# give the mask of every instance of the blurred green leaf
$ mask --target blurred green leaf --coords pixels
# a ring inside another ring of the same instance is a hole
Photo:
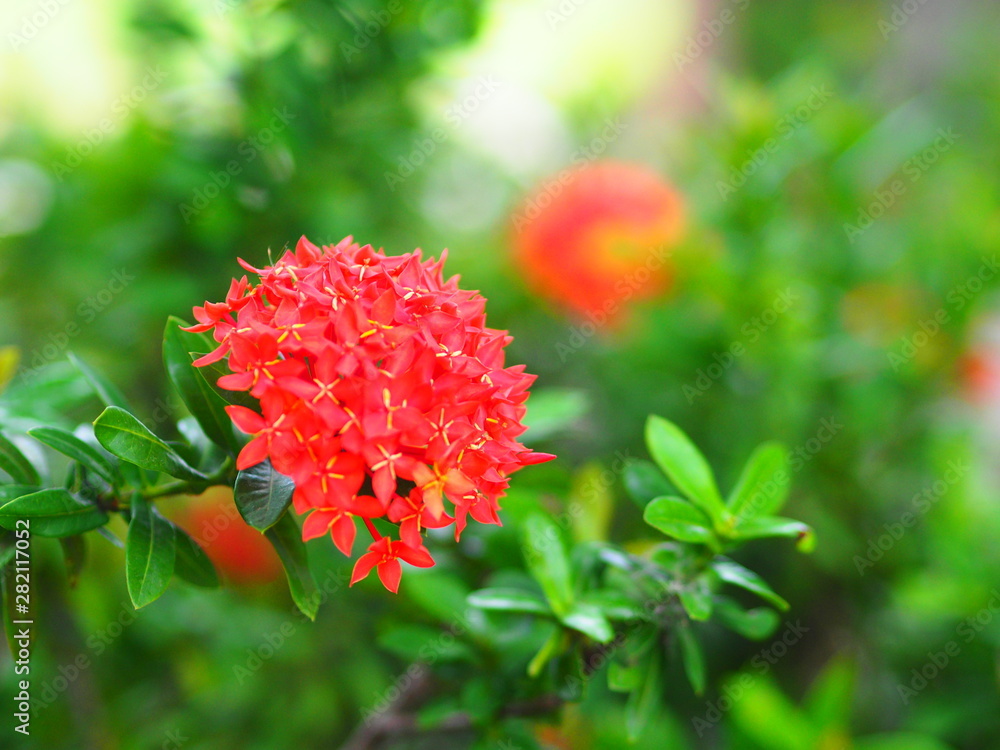
[[[662,694],[662,688],[660,682],[660,658],[658,654],[654,654],[651,658],[646,659],[637,665],[640,674],[626,704],[626,729],[629,742],[635,743],[647,728],[659,710]]]
[[[678,597],[685,611],[692,620],[705,621],[711,617],[713,610],[712,595],[703,584],[697,581],[678,590]]]
[[[777,613],[772,609],[765,607],[761,607],[745,610],[733,601],[723,597],[716,597],[714,604],[714,615],[721,624],[747,638],[754,640],[763,640],[771,636],[778,626],[780,619]]]
[[[40,478],[38,472],[31,463],[17,447],[1,433],[0,436],[0,469],[10,475],[14,483],[25,485],[40,485]]]
[[[173,526],[139,494],[134,494],[131,503],[131,515],[126,542],[126,575],[128,591],[133,604],[138,609],[156,600],[165,590],[175,569],[176,549],[176,540]]]
[[[106,408],[94,423],[95,436],[102,446],[112,454],[142,468],[164,473],[178,478],[197,481],[207,479],[204,475],[191,467],[173,450],[162,440],[157,437],[137,419],[129,413],[117,407],[111,406]]]
[[[214,588],[220,586],[220,580],[213,564],[201,546],[183,529],[171,522],[174,531],[176,555],[175,564],[175,572],[178,577],[193,585],[206,588]]]
[[[74,535],[59,538],[59,542],[62,549],[64,562],[66,567],[68,584],[70,588],[75,588],[86,559],[86,541],[82,535]]]
[[[580,603],[595,607],[608,619],[614,621],[625,621],[641,619],[645,619],[645,614],[641,606],[620,591],[606,589],[587,592],[578,599]]]
[[[600,541],[607,539],[614,501],[611,492],[611,483],[605,480],[607,470],[597,463],[591,463],[583,467],[574,478],[570,493],[570,502],[576,511],[571,516],[573,537],[577,542]]]
[[[685,672],[694,691],[699,696],[704,693],[706,682],[706,676],[703,652],[690,627],[683,624],[676,630]]]
[[[564,633],[562,629],[558,627],[554,627],[550,629],[550,634],[545,640],[540,648],[528,664],[527,671],[528,675],[533,678],[537,677],[548,662],[561,652],[564,640]]]
[[[67,356],[70,361],[83,375],[85,379],[91,386],[106,407],[117,407],[126,411],[130,408],[124,396],[118,388],[103,376],[77,357],[74,353],[68,351]]]
[[[311,620],[315,620],[319,605],[318,590],[308,565],[307,552],[301,537],[300,529],[290,514],[286,512],[264,533],[278,554],[284,567],[292,599],[298,608]]]
[[[569,611],[560,618],[564,625],[572,629],[576,630],[601,643],[608,643],[614,638],[614,631],[612,626],[597,607],[580,602],[576,602]]]
[[[528,410],[523,422],[529,428],[519,439],[527,444],[548,439],[567,429],[587,413],[590,407],[589,400],[586,393],[580,390],[548,388],[533,391],[527,404]]]
[[[526,591],[510,588],[487,588],[472,592],[467,599],[468,603],[472,606],[488,610],[527,613],[550,616],[553,614],[547,602],[539,596]]]
[[[83,501],[75,497],[67,490],[60,488],[53,488],[22,495],[0,506],[0,526],[14,530],[18,519],[30,519],[31,533],[40,536],[57,537],[70,536],[102,526],[108,522],[108,515],[94,504]]]
[[[723,581],[752,592],[756,594],[784,612],[790,605],[781,597],[774,592],[771,588],[759,575],[737,563],[723,559],[712,563],[712,568]]]
[[[654,498],[672,494],[674,489],[657,466],[647,461],[637,460],[629,462],[625,469],[624,476],[624,486],[629,497],[643,509]]]
[[[560,531],[553,522],[544,516],[537,514],[526,519],[523,532],[524,555],[530,572],[542,588],[554,612],[559,616],[568,612],[573,600],[573,584],[570,564]]]
[[[451,633],[430,627],[419,625],[404,624],[395,626],[380,635],[377,640],[380,647],[405,660],[428,663],[461,661],[474,659],[473,653],[467,644],[456,638]]]

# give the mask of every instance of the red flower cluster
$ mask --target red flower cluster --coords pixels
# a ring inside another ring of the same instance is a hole
[[[355,517],[363,520],[374,540],[353,570],[352,585],[376,568],[383,585],[395,593],[402,573],[399,559],[422,568],[435,564],[423,543],[423,530],[455,524],[456,540],[471,516],[482,523],[499,524],[499,503],[515,470],[553,457],[529,451],[515,439],[526,429],[521,423],[532,377],[520,366],[504,367],[504,347],[512,340],[505,332],[486,327],[483,296],[459,289],[457,277],[442,280],[442,261],[423,260],[419,251],[394,258],[348,239],[321,249],[304,238],[273,265],[259,270],[240,260],[260,281],[234,280],[225,301],[194,308],[195,331],[212,331],[220,347],[194,363],[199,367],[227,357],[231,373],[218,379],[220,388],[248,392],[260,401],[261,413],[239,406],[226,407],[236,426],[253,437],[238,456],[237,467],[242,470],[269,458],[276,470],[295,480],[294,507],[299,514],[310,513],[302,526],[305,540],[330,532],[335,545],[349,557],[356,534]],[[379,517],[399,526],[399,540],[383,537],[371,522]]]

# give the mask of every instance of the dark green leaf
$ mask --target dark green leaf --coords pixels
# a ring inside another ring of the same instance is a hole
[[[237,453],[241,447],[234,434],[232,423],[224,409],[226,403],[204,376],[200,368],[193,368],[190,351],[205,348],[206,342],[204,335],[179,330],[188,324],[172,315],[167,321],[163,341],[163,355],[164,365],[170,379],[186,407],[202,428],[205,434],[218,446],[229,449],[233,453]]]
[[[94,422],[95,435],[97,439],[106,450],[122,459],[145,469],[165,473],[178,478],[197,481],[207,478],[188,464],[162,440],[158,438],[135,417],[122,409],[112,406],[107,408]]]
[[[728,498],[727,504],[731,512],[740,519],[771,515],[779,510],[787,497],[790,484],[790,476],[788,468],[787,449],[779,443],[769,442],[758,447],[751,456],[746,465],[736,486]]]
[[[219,586],[220,582],[214,566],[202,548],[185,531],[175,524],[171,523],[175,537],[175,572],[178,577],[196,586],[208,588],[214,588]]]
[[[1,504],[18,497],[39,491],[40,487],[36,485],[15,485],[0,485],[0,504]]]
[[[262,532],[274,525],[290,504],[295,487],[292,479],[274,470],[269,459],[238,473],[235,485],[234,497],[237,508],[248,525]]]
[[[131,500],[131,516],[126,543],[126,574],[128,591],[134,606],[138,609],[156,600],[165,590],[175,569],[176,553],[176,540],[173,525],[160,515],[144,498],[137,494]]]
[[[36,485],[40,484],[39,474],[32,464],[16,446],[0,433],[0,469],[9,474],[15,483],[25,485]]]
[[[552,612],[546,601],[539,596],[523,590],[510,588],[488,588],[472,592],[467,598],[467,602],[472,606],[488,610],[528,613],[551,616]]]
[[[624,485],[627,493],[631,499],[643,508],[654,498],[671,494],[674,489],[657,466],[648,461],[637,460],[629,462],[625,469],[624,476]]]
[[[29,435],[46,445],[78,462],[113,486],[121,482],[120,474],[110,461],[96,449],[71,433],[62,429],[49,427],[40,427],[28,431]]]
[[[71,589],[75,587],[86,558],[86,543],[84,537],[80,535],[61,537],[59,541],[62,549],[64,561],[66,566],[68,584]]]
[[[644,514],[645,522],[670,537],[686,542],[707,544],[716,547],[718,543],[709,518],[702,510],[681,498],[673,497],[662,497],[655,499],[647,505]]]
[[[292,599],[300,610],[313,621],[316,616],[319,604],[319,594],[308,564],[306,549],[301,537],[300,529],[290,514],[286,512],[264,533],[278,554],[284,567]]]
[[[716,522],[721,521],[727,514],[710,468],[704,457],[678,426],[658,416],[650,416],[646,424],[646,443],[651,456],[672,482],[685,496],[702,509]]]
[[[558,615],[568,612],[573,599],[573,586],[570,565],[562,537],[557,526],[545,516],[537,514],[526,519],[524,526],[524,554],[528,568],[545,593],[553,611]]]
[[[742,588],[756,594],[778,608],[783,611],[789,608],[788,603],[773,591],[770,587],[759,575],[739,564],[731,561],[723,560],[712,563],[712,567],[723,581]]]
[[[94,504],[82,501],[73,496],[69,491],[61,488],[53,488],[22,495],[0,506],[0,526],[14,530],[17,520],[23,518],[30,519],[31,533],[41,536],[58,537],[73,535],[102,526],[108,522],[108,515]]]
[[[67,352],[68,358],[81,373],[94,390],[104,404],[109,407],[114,406],[128,411],[129,406],[124,396],[118,388],[96,371],[77,357],[71,352]]]

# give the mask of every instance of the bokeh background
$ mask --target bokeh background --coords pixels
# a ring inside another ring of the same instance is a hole
[[[159,361],[164,318],[221,296],[241,257],[259,265],[304,234],[321,244],[351,235],[392,252],[450,249],[448,268],[490,298],[490,322],[515,334],[510,357],[539,375],[537,400],[574,418],[557,433],[537,424],[535,446],[561,459],[515,480],[569,502],[580,472],[614,466],[616,453],[642,457],[641,428],[647,413],[662,413],[694,436],[728,487],[754,445],[774,437],[793,449],[794,486],[787,514],[814,525],[820,544],[808,558],[779,543],[749,547],[745,559],[793,603],[788,622],[805,630],[782,649],[708,629],[710,692],[696,698],[678,672],[658,720],[636,747],[912,750],[1000,748],[1000,300],[998,293],[1000,80],[995,53],[1000,6],[988,0],[766,0],[344,0],[5,0],[0,11],[0,342],[21,352],[0,409],[6,419],[91,420],[100,409],[65,362],[70,349],[117,381],[149,422],[179,415]],[[336,747],[407,666],[386,634],[394,622],[433,622],[443,603],[413,574],[395,599],[374,585],[345,589],[346,563],[317,543],[310,545],[316,577],[332,591],[315,625],[296,618],[280,575],[249,539],[207,540],[225,496],[177,502],[173,512],[210,546],[231,580],[222,593],[177,586],[139,614],[128,606],[121,551],[97,538],[75,588],[68,588],[57,545],[35,545],[40,612],[32,678],[43,701],[30,743],[43,748],[237,748]],[[624,748],[621,701],[597,687],[557,725],[530,729],[517,747]],[[614,478],[613,539],[642,540],[641,515]],[[444,564],[439,571],[456,589],[474,585],[477,567]],[[13,694],[13,669],[3,660],[2,693]],[[5,714],[0,747],[17,744]],[[461,738],[435,737],[433,747],[464,747]],[[929,669],[953,640],[959,651]],[[67,678],[81,654],[88,665]]]

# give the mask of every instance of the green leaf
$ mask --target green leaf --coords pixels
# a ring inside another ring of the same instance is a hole
[[[787,450],[781,443],[769,442],[761,445],[753,453],[745,466],[738,482],[728,499],[727,504],[731,512],[740,519],[771,515],[779,510],[786,500],[790,486],[790,475],[788,467]]]
[[[260,531],[264,531],[274,525],[289,506],[295,487],[292,479],[274,470],[269,459],[266,460],[238,473],[235,484],[234,497],[237,508],[248,525]]]
[[[690,618],[697,621],[705,621],[711,617],[713,609],[713,603],[711,594],[701,582],[696,582],[690,586],[678,590],[678,596],[683,607]]]
[[[643,516],[646,523],[672,538],[685,542],[706,544],[714,548],[718,548],[718,541],[711,527],[711,520],[702,510],[681,498],[673,497],[661,497],[655,499],[647,505]]]
[[[67,572],[68,584],[70,588],[74,588],[78,580],[86,558],[86,543],[84,537],[80,535],[66,536],[59,539]]]
[[[661,708],[660,704],[662,691],[660,677],[660,658],[656,653],[639,663],[638,667],[641,671],[637,686],[632,690],[626,705],[626,729],[629,742],[635,743]]]
[[[377,642],[380,647],[403,659],[431,663],[473,660],[473,653],[467,644],[449,635],[445,631],[421,625],[400,625],[391,628],[378,637]]]
[[[643,509],[654,498],[671,494],[674,490],[658,467],[649,461],[636,460],[628,463],[624,473],[624,485],[628,496]]]
[[[0,506],[0,526],[11,529],[15,528],[18,519],[30,519],[31,533],[40,536],[57,537],[70,536],[102,526],[108,522],[108,515],[94,504],[81,501],[63,488],[53,488],[22,495]]]
[[[788,610],[790,604],[774,592],[771,588],[759,575],[739,564],[732,561],[723,560],[712,563],[712,567],[723,581],[747,590],[758,595],[782,611]]]
[[[641,664],[627,664],[617,660],[613,660],[609,663],[607,678],[609,689],[618,692],[631,692],[637,688],[641,683],[644,671]]]
[[[24,495],[30,494],[39,491],[40,487],[36,485],[12,485],[0,485],[0,504]]]
[[[550,388],[533,391],[527,405],[528,409],[523,422],[529,429],[519,439],[528,444],[547,439],[565,430],[587,413],[590,407],[589,399],[584,391],[579,390]]]
[[[141,495],[134,494],[131,503],[131,517],[126,542],[126,575],[128,591],[134,607],[138,609],[156,600],[165,590],[175,569],[176,553],[176,539],[173,525],[159,514]]]
[[[162,440],[157,437],[137,419],[127,411],[111,405],[94,422],[95,437],[106,450],[122,459],[145,469],[165,473],[178,478],[196,481],[205,480],[205,476],[190,466],[172,449]]]
[[[573,600],[573,590],[572,575],[569,561],[559,529],[550,519],[537,513],[526,519],[524,526],[524,554],[528,569],[542,588],[554,612],[559,616],[568,612]]]
[[[475,591],[468,595],[467,600],[469,605],[487,610],[526,613],[551,616],[552,612],[546,601],[537,595],[523,590],[511,588],[488,588]]]
[[[681,654],[685,672],[694,691],[699,696],[705,692],[706,676],[703,652],[692,631],[689,626],[682,626],[677,629],[678,640],[681,650]]]
[[[206,381],[217,395],[228,405],[240,405],[260,413],[260,403],[246,392],[242,391],[232,391],[220,388],[217,384],[219,378],[232,373],[223,361],[217,361],[198,368]],[[202,357],[206,352],[190,352],[189,357],[192,362]]]
[[[820,727],[846,726],[850,723],[852,704],[856,689],[857,671],[853,663],[841,657],[830,661],[821,674],[813,683],[802,703],[813,724]]]
[[[572,609],[560,618],[564,625],[579,632],[601,643],[609,643],[614,637],[614,631],[611,625],[598,608],[578,601]]]
[[[297,607],[311,620],[315,620],[320,599],[316,585],[308,565],[306,549],[301,537],[300,529],[290,514],[286,512],[264,533],[280,557],[284,568],[292,598]]]
[[[722,625],[747,638],[754,640],[763,640],[771,636],[779,624],[779,616],[774,610],[767,607],[759,607],[748,610],[744,610],[736,603],[726,597],[716,597],[714,605],[714,615]]]
[[[49,427],[41,427],[29,430],[28,434],[40,442],[77,461],[82,465],[105,480],[110,485],[115,486],[121,483],[121,475],[110,461],[96,449],[71,433],[62,429]]]
[[[536,678],[549,661],[560,653],[564,644],[564,631],[560,628],[554,626],[549,636],[529,663],[527,668],[527,672],[530,677]]]
[[[589,606],[595,607],[606,618],[613,621],[625,621],[646,619],[646,615],[640,605],[626,595],[614,590],[598,590],[585,593],[578,601]]]
[[[114,406],[127,411],[129,406],[124,396],[118,388],[96,371],[77,357],[71,352],[67,352],[68,358],[81,373],[102,401],[107,407]]]
[[[710,468],[705,458],[684,433],[675,424],[657,416],[650,416],[646,424],[646,443],[651,456],[672,482],[685,496],[707,513],[714,522],[720,522],[727,514]]]
[[[226,404],[213,385],[208,382],[199,368],[193,368],[190,351],[205,348],[206,341],[203,335],[179,330],[188,323],[172,316],[167,320],[163,341],[163,359],[165,368],[171,381],[188,410],[211,440],[220,447],[229,449],[234,454],[239,452],[241,446],[234,433],[232,423],[224,409]]]
[[[206,588],[214,588],[219,586],[220,582],[215,567],[203,549],[182,528],[171,522],[175,537],[175,572],[178,577],[193,585]]]
[[[779,517],[764,517],[747,519],[738,523],[731,533],[732,538],[739,540],[747,540],[760,538],[779,537],[795,538],[797,549],[803,552],[811,552],[815,546],[815,538],[812,528],[805,524],[791,519]]]
[[[23,485],[40,485],[40,478],[38,472],[31,463],[17,447],[0,433],[0,469],[9,474],[15,483]]]

